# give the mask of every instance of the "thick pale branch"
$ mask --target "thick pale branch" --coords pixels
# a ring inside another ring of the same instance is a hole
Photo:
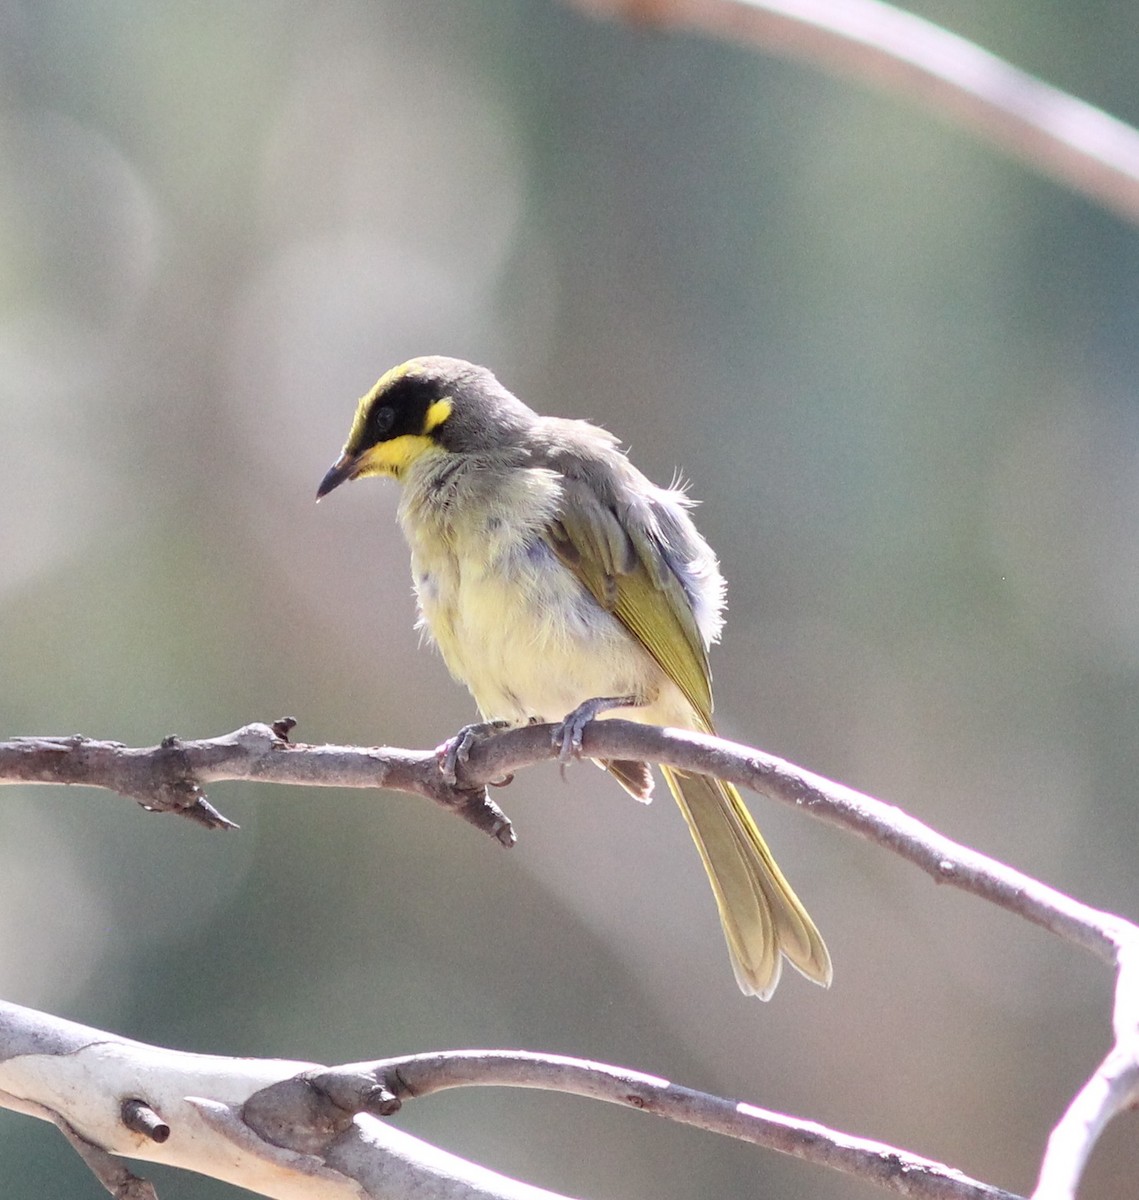
[[[577,7],[617,17],[694,29],[712,36],[797,60],[913,98],[940,116],[955,120],[1017,157],[1036,170],[1135,223],[1139,223],[1139,133],[1129,125],[1015,67],[973,43],[915,15],[876,0],[571,0]]]
[[[412,1194],[424,1200],[563,1200],[552,1193],[506,1178],[443,1151],[366,1114],[329,1113],[317,1104],[293,1111],[287,1138],[269,1138],[245,1118],[243,1108],[250,1098],[278,1083],[329,1069],[305,1062],[196,1055],[148,1045],[0,1001],[0,1105],[54,1122],[113,1195],[124,1200],[153,1200],[153,1188],[123,1166],[116,1156],[159,1162],[223,1180],[276,1200],[400,1200]],[[155,1138],[153,1128],[140,1129],[123,1104],[128,1100],[159,1116],[169,1135]]]
[[[767,1147],[874,1182],[900,1195],[945,1200],[1017,1200],[1012,1194],[971,1179],[943,1165],[882,1144],[683,1087],[649,1075],[599,1063],[514,1051],[457,1051],[333,1067],[276,1060],[234,1059],[181,1053],[139,1043],[13,1005],[0,1003],[0,1105],[56,1122],[114,1195],[133,1198],[153,1195],[150,1186],[117,1163],[112,1154],[147,1159],[198,1171],[283,1200],[394,1197],[413,1193],[427,1200],[558,1200],[554,1196],[464,1162],[374,1119],[395,1112],[404,1098],[471,1084],[543,1088],[616,1103]]]

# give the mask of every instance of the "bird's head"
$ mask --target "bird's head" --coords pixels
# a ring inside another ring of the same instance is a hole
[[[433,356],[412,359],[388,371],[360,401],[343,452],[324,477],[317,491],[318,500],[347,480],[377,475],[399,478],[426,453],[436,451],[455,454],[485,452],[508,446],[535,415],[500,384],[488,369],[457,359]]]

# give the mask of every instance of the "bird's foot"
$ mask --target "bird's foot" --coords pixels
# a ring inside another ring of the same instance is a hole
[[[615,697],[598,697],[585,701],[567,715],[561,723],[554,727],[552,736],[554,744],[559,746],[559,760],[563,765],[581,753],[585,728],[601,713],[617,708],[634,707],[642,702],[636,697],[631,695]]]
[[[470,752],[475,743],[481,739],[510,727],[512,722],[502,720],[472,723],[461,728],[458,733],[438,747],[435,752],[443,779],[451,787],[456,786],[458,767],[468,761]]]

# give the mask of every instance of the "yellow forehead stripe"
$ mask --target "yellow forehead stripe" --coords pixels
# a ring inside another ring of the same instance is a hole
[[[359,400],[348,437],[344,447],[344,453],[355,453],[357,448],[363,440],[367,416],[373,399],[380,386],[378,383],[374,389]]]
[[[390,369],[380,378],[370,394],[373,395],[386,389],[405,376],[416,373],[421,369],[417,359],[412,359]]]

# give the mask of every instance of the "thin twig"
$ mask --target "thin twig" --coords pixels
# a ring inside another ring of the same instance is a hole
[[[1079,1091],[1050,1135],[1032,1200],[1076,1200],[1080,1182],[1092,1150],[1106,1126],[1114,1116],[1139,1105],[1139,941],[1133,940],[1120,949],[1113,1019],[1115,1042],[1102,1063]]]
[[[899,809],[754,748],[697,733],[646,726],[622,720],[598,720],[585,729],[582,752],[587,757],[651,762],[718,777],[799,809],[827,823],[847,829],[890,850],[926,871],[937,881],[972,892],[1090,951],[1114,966],[1119,948],[1139,931],[1122,918],[1081,903],[1027,875],[949,839]],[[552,726],[531,726],[494,735],[476,743],[458,780],[467,787],[557,755],[551,743]]]
[[[1047,176],[1133,223],[1139,223],[1139,131],[1105,112],[1030,75],[971,42],[924,19],[876,0],[569,0],[576,8],[647,23],[682,27],[800,61],[916,100],[938,115],[955,120]]]
[[[797,1157],[875,1183],[902,1196],[939,1200],[1016,1200],[1014,1194],[970,1178],[950,1167],[897,1148],[686,1087],[641,1072],[563,1056],[504,1050],[467,1050],[415,1055],[350,1065],[325,1072],[311,1072],[304,1078],[316,1088],[334,1098],[338,1109],[375,1112],[375,1097],[382,1097],[385,1115],[392,1111],[391,1098],[406,1099],[464,1086],[505,1086],[550,1090],[604,1101],[650,1113]]]
[[[63,1116],[53,1112],[49,1117],[83,1162],[115,1200],[158,1200],[157,1193],[152,1182],[134,1173],[119,1159],[81,1135]]]
[[[220,737],[192,741],[167,736],[158,746],[135,748],[76,735],[67,737],[23,737],[0,743],[0,783],[87,785],[108,789],[136,800],[148,809],[190,815],[212,827],[231,828],[235,825],[207,803],[202,785],[223,780],[245,780],[314,787],[385,788],[429,798],[509,847],[515,840],[510,821],[486,793],[483,783],[465,787],[447,783],[440,773],[435,752],[379,748],[291,745],[286,736],[293,723],[286,718],[271,726],[256,722]]]
[[[0,744],[0,782],[88,784],[151,800],[170,782],[170,746],[178,748],[179,786],[199,793],[202,784],[224,780],[245,780],[317,787],[385,788],[426,797],[455,811],[509,845],[514,839],[510,824],[484,792],[485,786],[526,767],[558,757],[557,726],[534,725],[487,735],[474,743],[454,785],[443,780],[437,751],[290,744],[264,724],[251,724],[221,737],[198,740],[166,739],[160,746],[138,749],[82,738],[20,738]],[[1119,948],[1137,931],[1129,922],[1081,903],[1016,870],[941,835],[899,809],[754,748],[709,736],[618,720],[596,720],[585,729],[583,756],[651,762],[722,778],[870,839],[922,868],[937,880],[984,897],[1115,964]]]

